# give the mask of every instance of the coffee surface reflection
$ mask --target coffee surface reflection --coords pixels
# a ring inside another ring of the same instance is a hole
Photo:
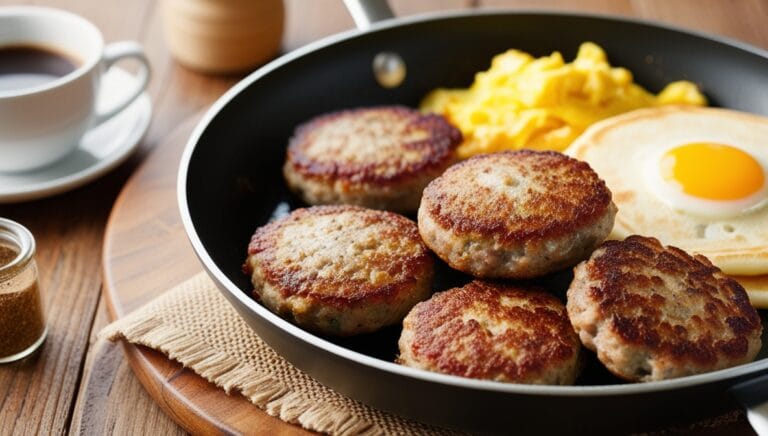
[[[76,62],[60,53],[46,47],[27,45],[0,46],[0,92],[7,91],[15,91],[40,86],[64,76],[75,70],[79,66]]]

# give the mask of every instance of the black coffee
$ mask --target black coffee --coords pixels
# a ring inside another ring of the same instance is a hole
[[[38,86],[62,77],[75,70],[78,65],[72,60],[60,54],[42,47],[16,45],[0,47],[0,92],[16,90]]]

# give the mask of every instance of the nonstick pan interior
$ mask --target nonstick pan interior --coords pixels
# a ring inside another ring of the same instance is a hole
[[[241,314],[271,346],[313,377],[358,400],[420,420],[461,428],[495,431],[505,427],[511,418],[489,406],[489,401],[504,401],[521,413],[545,418],[548,406],[557,405],[571,409],[558,421],[547,420],[554,429],[578,426],[580,412],[599,406],[616,414],[600,423],[607,428],[618,424],[639,430],[700,414],[710,414],[734,406],[723,392],[734,381],[729,377],[708,379],[702,383],[629,396],[613,391],[604,395],[594,389],[581,400],[582,390],[567,394],[544,389],[541,397],[527,393],[516,395],[472,389],[435,387],[435,383],[387,374],[364,362],[351,362],[319,338],[299,337],[268,316],[257,314],[247,300],[251,286],[241,269],[249,239],[256,227],[303,204],[286,190],[281,171],[287,141],[296,125],[316,115],[345,108],[384,104],[417,105],[423,96],[434,87],[467,87],[476,72],[487,69],[493,55],[515,47],[541,57],[557,50],[569,61],[582,41],[593,41],[604,47],[612,64],[630,69],[638,83],[655,92],[671,81],[685,79],[698,83],[713,105],[768,115],[768,60],[758,50],[640,22],[588,16],[533,13],[491,13],[407,20],[402,23],[379,26],[364,35],[347,34],[288,55],[248,77],[214,106],[193,136],[183,159],[179,186],[182,214],[195,249],[226,295]],[[399,328],[394,327],[372,335],[342,340],[327,340],[348,350],[388,362],[394,359]],[[373,57],[382,51],[394,51],[404,58],[408,70],[405,82],[396,89],[384,89],[377,84],[370,70]],[[585,385],[602,385],[618,383],[594,359],[579,382]],[[464,283],[469,278],[440,264],[436,291]],[[561,294],[570,279],[567,272],[544,279],[553,291]],[[718,397],[698,408],[680,408],[680,404],[702,398],[704,394]],[[420,388],[410,401],[395,398],[394,388]],[[736,380],[768,369],[764,361],[750,370],[732,374]],[[465,405],[475,405],[478,410],[456,414]],[[620,412],[630,398],[634,408]],[[379,394],[370,394],[370,389],[380,389]]]

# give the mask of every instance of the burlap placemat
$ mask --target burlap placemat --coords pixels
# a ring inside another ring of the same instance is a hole
[[[220,293],[206,273],[200,273],[158,297],[139,309],[104,328],[99,334],[113,341],[122,339],[160,351],[229,393],[238,391],[262,410],[287,422],[300,425],[306,429],[334,435],[368,434],[437,435],[451,434],[446,430],[428,426],[377,410],[350,399],[318,383],[283,359],[255,334]],[[676,428],[662,433],[690,432],[730,424],[743,419],[743,412],[738,411],[695,424],[686,428]]]
[[[447,430],[434,428],[377,410],[350,399],[322,385],[291,365],[277,354],[253,332],[221,294],[205,273],[200,273],[158,297],[141,308],[105,327],[99,334],[110,340],[124,339],[134,344],[140,344],[162,352],[229,393],[238,391],[262,410],[287,422],[300,425],[306,429],[335,435],[370,434],[446,434]]]

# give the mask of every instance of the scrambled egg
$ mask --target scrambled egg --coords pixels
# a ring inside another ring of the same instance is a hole
[[[565,63],[559,52],[537,59],[526,53],[516,50],[510,50],[494,57],[491,67],[488,71],[478,73],[469,89],[436,89],[426,96],[421,105],[421,109],[442,114],[463,132],[464,141],[458,148],[459,157],[465,158],[475,154],[522,148],[563,150],[592,123],[625,112],[644,107],[672,104],[706,105],[706,99],[693,83],[685,81],[672,82],[656,96],[633,82],[632,73],[625,68],[611,67],[602,48],[587,41],[580,46],[577,57],[572,63]]]

